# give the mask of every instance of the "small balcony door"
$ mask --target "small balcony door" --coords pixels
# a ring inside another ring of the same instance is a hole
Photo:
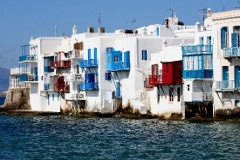
[[[222,88],[228,88],[229,84],[229,71],[228,66],[223,66],[222,69],[222,77],[223,83],[222,84]]]
[[[234,76],[235,80],[234,78],[235,82],[234,80],[235,84],[235,88],[240,88],[240,78],[239,80],[240,76],[240,66],[235,66],[234,69]]]

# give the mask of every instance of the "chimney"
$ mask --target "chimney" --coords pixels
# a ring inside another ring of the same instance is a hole
[[[209,7],[207,10],[207,17],[211,17],[212,16],[211,9]]]

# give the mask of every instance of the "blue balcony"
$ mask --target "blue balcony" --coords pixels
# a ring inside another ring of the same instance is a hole
[[[225,58],[229,58],[240,57],[240,47],[233,47],[229,48],[224,48],[223,51],[223,57]]]
[[[80,62],[80,66],[81,68],[85,68],[98,67],[98,60],[96,59],[91,59],[89,60],[81,60]]]
[[[233,80],[226,80],[222,81],[216,81],[215,86],[215,90],[218,91],[233,91],[234,89],[239,89],[239,88],[239,86],[237,86],[235,87],[235,81]],[[237,87],[238,87],[238,88],[235,88]]]
[[[26,74],[22,74],[21,76],[20,74],[19,80],[20,82],[29,81],[38,81],[38,76],[30,75]]]
[[[212,45],[193,45],[191,46],[182,46],[182,55],[188,55],[203,54],[212,54]]]
[[[19,62],[28,61],[36,61],[37,60],[37,56],[35,55],[22,55],[24,56],[19,56]]]
[[[44,68],[44,72],[54,72],[54,69],[49,66],[45,66]]]
[[[207,69],[209,70],[183,70],[183,79],[189,79],[200,78],[198,79],[207,78],[212,78],[213,76],[213,70],[211,69]]]
[[[51,85],[47,84],[44,84],[44,90],[49,90],[50,87],[49,86]]]
[[[99,88],[98,87],[98,83],[96,82],[92,82],[88,83],[80,83],[79,90],[83,91],[86,90],[98,90]]]

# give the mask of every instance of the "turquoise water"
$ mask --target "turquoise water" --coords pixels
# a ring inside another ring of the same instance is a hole
[[[0,105],[4,104],[5,98],[7,97],[0,97]]]
[[[84,118],[65,116],[24,116],[0,115],[0,159],[137,159],[189,159],[193,160],[198,159],[240,159],[240,123],[218,122],[201,124],[197,123],[190,123],[183,121],[160,121],[156,119],[146,120],[134,120],[118,118]]]

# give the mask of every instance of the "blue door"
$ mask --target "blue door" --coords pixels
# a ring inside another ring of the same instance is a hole
[[[240,66],[235,66],[234,69],[234,74],[235,84],[235,88],[240,88],[240,79],[239,81],[240,75]]]
[[[229,75],[228,66],[223,66],[222,69],[222,80],[223,80],[222,84],[222,88],[228,88],[229,86]]]

